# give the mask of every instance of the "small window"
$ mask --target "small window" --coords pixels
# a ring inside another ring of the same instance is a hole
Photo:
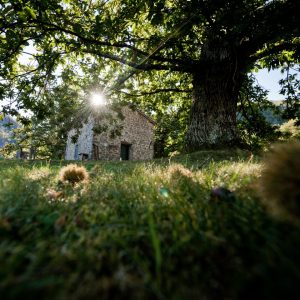
[[[122,160],[129,160],[130,156],[130,144],[123,144],[122,142],[121,147],[121,155],[120,155]]]

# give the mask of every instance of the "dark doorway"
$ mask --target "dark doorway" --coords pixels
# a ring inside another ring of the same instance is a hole
[[[84,153],[80,153],[79,155],[83,156],[81,157],[83,161],[84,160],[88,160],[88,154]]]
[[[124,160],[129,160],[130,154],[130,145],[128,144],[121,144],[121,159]]]

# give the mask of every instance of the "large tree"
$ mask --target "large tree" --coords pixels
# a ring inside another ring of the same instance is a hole
[[[38,109],[40,105],[27,97],[42,92],[57,66],[93,58],[93,63],[97,64],[105,71],[110,63],[110,70],[117,70],[116,62],[126,67],[119,68],[119,76],[107,82],[108,89],[128,92],[128,87],[134,88],[133,80],[124,91],[124,84],[141,76],[156,80],[156,89],[146,90],[144,86],[140,87],[146,94],[179,92],[184,93],[192,91],[189,125],[186,136],[186,145],[189,150],[195,150],[205,147],[214,147],[236,145],[240,143],[236,122],[238,96],[246,75],[259,59],[271,57],[280,53],[288,53],[291,60],[299,63],[300,27],[298,13],[300,9],[300,1],[290,0],[160,0],[53,0],[49,1],[21,0],[5,1],[1,0],[1,47],[0,51],[1,71],[0,92],[3,98],[19,96],[17,103]],[[38,51],[34,56],[36,63],[27,69],[16,67],[19,55],[31,41]],[[148,81],[143,80],[144,85],[148,85]]]

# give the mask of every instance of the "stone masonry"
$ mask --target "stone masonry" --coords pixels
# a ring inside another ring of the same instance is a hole
[[[65,159],[68,160],[80,160],[84,159],[103,160],[141,160],[153,159],[154,127],[154,121],[140,111],[132,109],[127,106],[122,108],[123,120],[118,119],[117,123],[122,126],[121,135],[114,136],[114,138],[110,136],[110,130],[105,131],[97,135],[92,129],[97,125],[94,118],[90,117],[88,122],[81,129],[77,143],[72,143],[72,136],[76,135],[74,129],[69,132],[68,136]],[[100,125],[107,125],[109,129],[114,125],[107,124],[108,120],[104,120],[100,120]]]

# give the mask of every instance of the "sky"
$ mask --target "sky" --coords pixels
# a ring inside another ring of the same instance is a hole
[[[263,69],[258,71],[260,72],[254,73],[258,83],[265,89],[269,91],[268,98],[270,100],[281,100],[285,97],[284,96],[279,94],[280,89],[279,80],[283,78],[284,78],[285,74],[281,74],[280,70],[272,70],[268,71],[267,69]]]

